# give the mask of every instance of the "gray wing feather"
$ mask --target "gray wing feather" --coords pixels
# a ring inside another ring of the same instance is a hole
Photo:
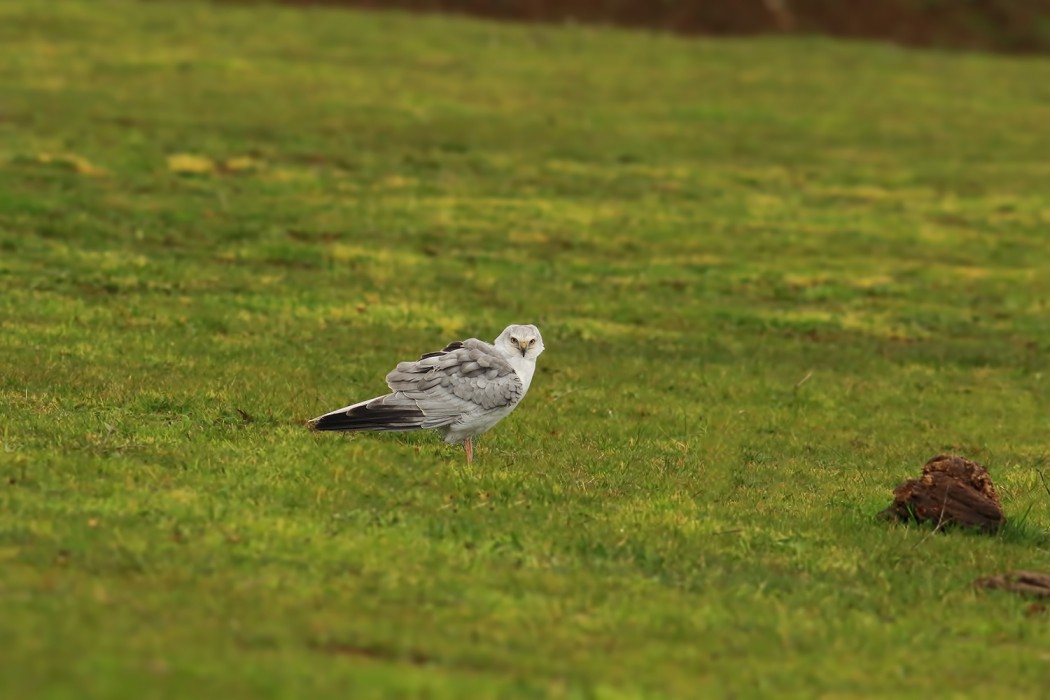
[[[511,366],[491,345],[475,338],[451,344],[441,351],[424,355],[416,362],[401,362],[385,378],[394,395],[412,402],[426,417],[424,427],[438,427],[449,424],[466,414],[506,407],[516,404],[522,397],[523,385]]]

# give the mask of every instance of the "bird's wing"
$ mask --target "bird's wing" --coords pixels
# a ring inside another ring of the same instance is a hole
[[[427,418],[428,428],[448,424],[463,416],[506,408],[515,405],[524,394],[524,385],[509,363],[488,343],[474,338],[449,344],[443,350],[423,355],[418,361],[401,363],[385,378],[394,395],[414,403]]]
[[[400,431],[436,428],[450,425],[469,417],[508,408],[516,404],[524,394],[524,385],[509,363],[488,343],[474,338],[451,343],[442,350],[425,354],[415,362],[402,362],[385,377],[392,393],[333,411],[312,421],[314,428],[320,430],[377,430]]]

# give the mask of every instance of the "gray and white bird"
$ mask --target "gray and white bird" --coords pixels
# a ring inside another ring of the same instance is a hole
[[[436,428],[448,444],[463,444],[468,464],[473,461],[473,438],[490,429],[512,412],[528,391],[535,372],[537,358],[545,349],[538,327],[531,325],[509,325],[492,344],[474,338],[450,343],[442,350],[425,354],[417,361],[400,363],[385,378],[392,392],[332,411],[310,421],[312,429],[324,431],[406,431]]]

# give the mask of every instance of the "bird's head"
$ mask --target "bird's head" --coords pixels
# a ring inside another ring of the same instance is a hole
[[[537,327],[533,325],[519,325],[515,324],[507,327],[495,341],[495,345],[503,351],[520,355],[523,358],[535,360],[544,350],[543,340]]]

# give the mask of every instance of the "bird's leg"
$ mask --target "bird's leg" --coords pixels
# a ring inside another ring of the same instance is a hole
[[[467,437],[464,441],[463,445],[465,450],[467,464],[471,464],[473,460],[473,450],[472,437]]]

